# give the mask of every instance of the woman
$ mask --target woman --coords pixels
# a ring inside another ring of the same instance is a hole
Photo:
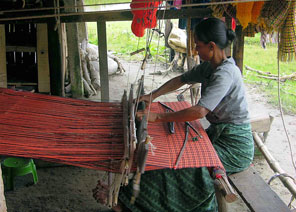
[[[247,168],[251,163],[253,159],[254,148],[242,77],[239,69],[235,64],[233,58],[227,58],[224,49],[235,39],[235,33],[226,27],[223,21],[215,18],[209,18],[199,23],[194,30],[196,49],[203,63],[193,68],[192,70],[170,80],[156,90],[151,93],[141,97],[139,101],[144,101],[148,104],[158,97],[164,94],[177,89],[186,84],[202,82],[201,97],[197,104],[189,108],[172,113],[149,113],[148,121],[153,122],[179,122],[190,121],[206,117],[211,124],[207,131],[209,137],[228,175],[229,174],[242,171]],[[217,211],[217,207],[215,197],[213,185],[205,168],[195,169],[165,170],[146,172],[141,179],[141,189],[140,196],[134,205],[130,205],[127,201],[129,195],[131,194],[128,188],[123,189],[120,195],[120,200],[129,208],[133,211]],[[146,111],[136,113],[139,118],[148,112]],[[151,194],[157,197],[152,200],[147,200]],[[149,194],[145,194],[146,190]],[[182,195],[186,195],[185,199]]]

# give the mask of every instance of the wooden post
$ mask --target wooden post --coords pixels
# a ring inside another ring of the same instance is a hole
[[[37,24],[37,56],[38,76],[38,91],[42,93],[49,93],[50,91],[50,73],[49,68],[48,47],[48,39],[47,24]]]
[[[84,96],[83,87],[81,65],[79,50],[78,35],[78,28],[77,23],[67,23],[66,26],[67,37],[68,59],[68,66],[70,74],[72,96],[75,98],[80,98]]]
[[[79,50],[78,31],[78,24],[74,22],[75,23],[66,23],[67,44],[68,54],[68,68],[70,75],[71,87],[72,97],[76,98],[80,98],[84,96],[83,84],[82,75],[81,63]],[[66,12],[76,12],[76,9],[73,7],[76,6],[76,0],[65,0],[64,2],[65,6],[70,7],[65,9]]]
[[[101,92],[101,101],[105,101],[108,102],[109,100],[109,84],[108,69],[107,50],[106,28],[106,22],[104,21],[99,21],[98,20],[97,25],[98,46],[99,56],[100,74]]]
[[[233,57],[235,61],[237,66],[240,68],[242,74],[243,72],[243,65],[244,41],[244,37],[243,33],[242,26],[238,25],[236,28],[236,38],[233,44]]]
[[[88,40],[87,25],[87,23],[85,22],[78,22],[78,42],[81,44],[84,39]],[[80,12],[84,12],[84,7],[82,7],[84,4],[84,0],[77,0],[77,4],[78,8],[77,11]]]
[[[6,46],[5,29],[5,25],[1,24],[0,27],[0,87],[5,88],[7,88],[7,75],[6,58]]]
[[[48,29],[48,42],[49,50],[48,48],[49,57],[50,77],[50,82],[51,94],[54,95],[60,96],[64,96],[64,85],[63,76],[62,63],[62,59],[61,44],[58,31],[56,29],[55,31],[56,23],[53,19],[53,21],[47,23]]]
[[[2,176],[1,163],[0,166],[0,212],[6,212],[7,210],[5,199],[4,192],[4,188]]]

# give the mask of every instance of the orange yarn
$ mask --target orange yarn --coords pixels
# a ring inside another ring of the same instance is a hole
[[[254,2],[254,4],[252,10],[252,15],[251,22],[255,24],[259,23],[258,22],[258,20],[257,20],[260,14],[262,8],[264,4],[264,1],[260,1],[258,2]]]
[[[238,3],[236,7],[236,17],[239,21],[244,30],[245,27],[246,28],[251,21],[252,19],[252,11],[254,3],[255,2],[248,2],[244,3]]]

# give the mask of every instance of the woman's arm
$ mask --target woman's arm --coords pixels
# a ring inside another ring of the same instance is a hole
[[[197,105],[196,105],[189,108],[175,112],[165,113],[155,113],[149,112],[148,115],[148,121],[151,122],[180,122],[191,121],[205,117],[209,111],[209,110],[201,106]],[[137,113],[137,117],[140,118],[147,114],[148,111],[138,111]]]
[[[168,81],[160,87],[157,89],[153,91],[149,94],[144,95],[140,97],[140,101],[144,101],[148,103],[152,102],[152,101],[158,97],[167,93],[175,90],[179,88],[185,84],[186,83],[182,82],[181,77],[182,75],[175,77]]]

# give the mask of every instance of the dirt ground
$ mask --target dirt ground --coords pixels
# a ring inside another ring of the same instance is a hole
[[[99,171],[70,166],[46,163],[37,160],[39,182],[35,185],[32,185],[32,176],[28,175],[22,177],[18,177],[15,181],[15,190],[5,192],[5,194],[8,212],[91,212],[110,211],[109,209],[97,203],[92,196],[92,190],[96,185],[98,179],[104,177],[105,173]],[[296,177],[296,174],[291,162],[291,154],[285,134],[280,115],[279,110],[269,105],[265,96],[261,95],[254,87],[247,86],[247,94],[251,116],[257,116],[265,114],[271,114],[275,117],[266,144],[272,155],[280,164],[283,169],[292,176]],[[110,99],[114,101],[120,101],[124,89],[128,90],[130,83],[135,83],[143,73],[140,69],[140,64],[123,62],[123,65],[126,70],[125,74],[110,76]],[[165,67],[153,64],[148,64],[145,70],[145,91],[148,92],[160,86],[162,83],[175,76],[180,73],[171,73],[164,75],[150,75],[159,71],[165,71]],[[254,161],[255,168],[267,182],[274,174],[266,162],[262,157],[257,156]],[[284,115],[288,131],[294,152],[294,161],[296,157],[296,141],[295,143],[296,132],[295,128],[296,122],[296,117],[292,115]],[[278,178],[272,182],[271,186],[287,205],[290,201],[291,195]],[[230,212],[245,211],[249,211],[242,201],[243,200],[239,200],[234,203],[228,205]],[[177,101],[176,97],[178,93],[175,92],[158,99],[161,101]],[[188,91],[185,96],[186,100],[190,102]],[[295,201],[294,206],[296,207]]]

